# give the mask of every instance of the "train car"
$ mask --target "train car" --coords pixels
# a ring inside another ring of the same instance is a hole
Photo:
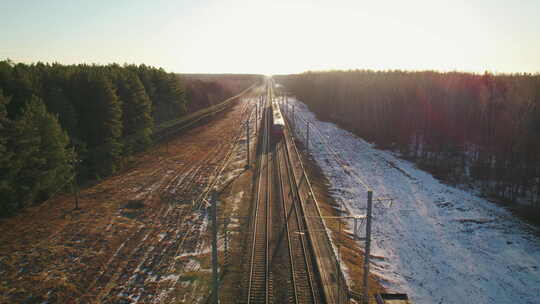
[[[277,102],[273,101],[275,102],[272,102],[272,122],[271,135],[274,143],[278,142],[279,141],[283,138],[285,126],[285,123]]]

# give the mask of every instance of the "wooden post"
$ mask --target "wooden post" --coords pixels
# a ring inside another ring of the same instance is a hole
[[[372,195],[373,195],[372,191],[368,191],[367,211],[366,234],[365,248],[364,271],[364,292],[363,303],[366,304],[368,303],[369,293],[368,295],[369,290],[368,285],[369,270],[370,256],[371,230],[372,210]]]
[[[212,235],[212,273],[213,277],[212,292],[212,303],[218,304],[219,300],[219,296],[218,291],[219,287],[218,268],[218,260],[217,237],[218,230],[217,223],[217,196],[214,192],[212,196],[211,209]]]

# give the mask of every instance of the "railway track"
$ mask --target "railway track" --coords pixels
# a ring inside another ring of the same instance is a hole
[[[268,115],[264,115],[264,126],[262,134],[261,157],[258,164],[259,172],[257,182],[257,186],[253,216],[253,220],[251,244],[251,250],[247,303],[270,303],[271,299],[270,249],[271,229],[271,210],[270,206],[271,192],[271,171],[270,138],[269,133],[270,121]]]
[[[267,105],[261,134],[260,152],[258,162],[259,167],[256,190],[252,214],[249,274],[246,303],[272,303],[274,298],[280,302],[297,303],[325,303],[318,277],[317,265],[314,259],[302,204],[298,191],[294,169],[291,164],[287,142],[283,140],[273,146],[271,139],[271,112]],[[269,85],[267,91],[266,100],[268,106],[272,102],[273,88]],[[276,287],[273,291],[272,275],[281,276],[275,283]]]
[[[292,173],[297,179],[302,181],[298,186],[299,199],[305,213],[307,229],[316,233],[309,235],[310,241],[313,244],[311,248],[316,256],[325,258],[316,260],[318,272],[318,277],[322,283],[321,291],[328,303],[347,303],[349,296],[349,287],[342,271],[339,266],[339,260],[333,247],[331,239],[326,224],[322,218],[322,214],[310,180],[306,173],[300,152],[292,136],[293,132],[291,125],[287,124],[287,132],[292,135],[286,137],[286,147],[290,158],[294,159],[292,169]]]
[[[320,296],[316,285],[311,253],[309,249],[308,239],[306,236],[308,232],[304,219],[304,215],[297,195],[296,182],[290,168],[290,162],[287,150],[284,143],[280,143],[276,148],[277,155],[276,164],[278,171],[277,177],[280,190],[286,234],[290,265],[292,286],[289,298],[289,303],[320,303]]]

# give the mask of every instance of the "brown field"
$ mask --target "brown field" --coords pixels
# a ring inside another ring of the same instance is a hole
[[[243,113],[242,103],[237,103],[232,110],[218,115],[213,122],[192,129],[133,158],[130,168],[80,191],[80,210],[73,210],[74,200],[71,195],[62,195],[36,207],[29,208],[18,215],[0,222],[0,278],[0,303],[42,303],[46,300],[50,303],[94,303],[173,300],[177,302],[192,302],[190,295],[200,296],[204,280],[195,280],[199,275],[209,276],[208,268],[207,235],[205,228],[205,212],[192,207],[210,182],[216,170],[233,144]]]

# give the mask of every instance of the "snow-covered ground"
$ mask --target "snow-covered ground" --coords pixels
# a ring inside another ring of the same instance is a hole
[[[310,121],[310,150],[314,159],[330,181],[333,196],[353,214],[364,214],[368,189],[373,190],[374,197],[395,198],[392,205],[387,201],[374,203],[372,270],[380,276],[383,284],[391,291],[408,293],[414,303],[540,303],[540,242],[533,228],[513,218],[508,211],[468,192],[441,183],[429,174],[416,168],[412,163],[401,159],[389,152],[375,149],[371,144],[333,124],[319,121],[302,102],[289,98],[289,109],[295,104],[296,127],[297,137],[305,142],[305,131],[306,121]]]

